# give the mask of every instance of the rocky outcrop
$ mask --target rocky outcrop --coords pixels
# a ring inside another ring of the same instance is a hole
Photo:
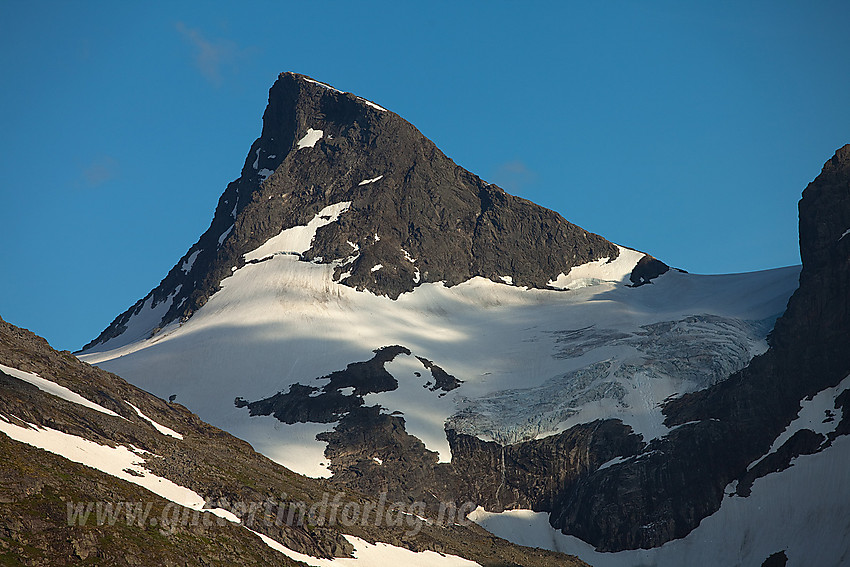
[[[577,482],[609,462],[638,454],[645,445],[628,427],[612,419],[579,425],[561,433],[544,438],[511,445],[503,445],[446,429],[452,455],[451,463],[438,463],[437,454],[428,450],[420,440],[406,432],[404,417],[381,413],[380,407],[362,407],[347,414],[332,432],[320,434],[319,438],[329,443],[325,454],[332,461],[333,484],[366,493],[387,493],[390,499],[424,502],[435,513],[443,502],[469,502],[492,511],[520,508],[549,512],[563,503],[570,488]]]
[[[398,354],[411,354],[407,348],[395,345],[377,349],[373,358],[367,361],[351,363],[346,369],[334,372],[319,379],[328,379],[329,383],[321,388],[292,383],[288,392],[280,392],[267,398],[252,402],[239,398],[235,400],[236,407],[247,407],[251,416],[272,415],[281,422],[289,424],[298,423],[330,423],[363,405],[363,395],[374,393],[396,390],[399,382],[383,367],[387,362],[391,362]],[[351,393],[343,393],[344,389],[350,389]]]
[[[339,220],[320,229],[303,260],[339,264],[334,277],[344,285],[395,298],[423,283],[443,281],[450,287],[478,275],[501,283],[501,276],[511,276],[514,285],[541,288],[571,267],[604,257],[617,258],[617,246],[564,220],[559,214],[509,194],[455,164],[413,126],[399,116],[350,93],[344,93],[302,75],[283,72],[270,90],[261,136],[252,145],[239,178],[229,184],[219,200],[211,226],[151,293],[113,321],[84,351],[122,334],[134,314],[161,305],[160,326],[192,316],[218,288],[234,267],[244,266],[243,256],[287,228],[305,224],[325,206],[350,200],[351,206]],[[632,282],[644,283],[667,268],[656,260]]]
[[[458,490],[463,497],[479,503],[489,510],[494,511],[516,508],[529,508],[539,512],[555,510],[564,500],[566,490],[581,479],[612,460],[637,454],[645,446],[639,436],[632,433],[630,428],[615,420],[601,420],[575,426],[564,432],[544,438],[511,445],[502,445],[449,431],[448,435],[452,448],[452,471],[457,477]]]
[[[652,280],[665,273],[669,270],[669,266],[657,259],[647,254],[640,259],[635,267],[629,277],[632,286],[637,287],[645,284],[652,283]]]

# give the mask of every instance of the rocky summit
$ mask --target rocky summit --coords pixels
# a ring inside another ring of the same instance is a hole
[[[507,193],[458,166],[405,120],[373,102],[302,75],[284,72],[271,88],[260,136],[251,146],[240,175],[221,195],[210,227],[151,292],[118,317],[77,356],[163,399],[178,402],[212,425],[248,442],[275,467],[290,469],[310,483],[367,499],[380,495],[416,508],[414,517],[437,518],[448,502],[470,504],[464,516],[507,540],[553,551],[526,563],[544,565],[568,552],[593,565],[838,564],[850,551],[847,467],[850,463],[847,405],[850,394],[847,300],[850,282],[850,145],[839,150],[804,192],[799,206],[802,266],[739,274],[703,276],[672,269],[652,256],[585,231],[551,211]],[[361,532],[323,533],[320,545],[298,547],[307,554],[346,555]],[[494,556],[435,545],[392,539],[410,549],[444,550],[487,564]],[[167,408],[151,401],[141,409],[169,416]],[[294,535],[267,533],[290,547]]]
[[[410,123],[378,105],[302,75],[284,72],[270,89],[261,136],[252,144],[239,178],[228,186],[220,198],[211,226],[155,289],[117,319],[86,350],[122,333],[128,320],[149,301],[151,305],[169,303],[157,326],[189,316],[206,303],[232,268],[245,265],[244,255],[286,229],[304,225],[323,208],[334,203],[350,202],[347,212],[339,221],[320,227],[303,260],[335,265],[334,282],[394,298],[427,282],[442,282],[451,287],[478,275],[498,282],[502,276],[510,276],[516,285],[545,289],[560,273],[568,273],[571,268],[599,258],[617,258],[617,246],[564,220],[559,214],[509,194],[456,165]],[[632,281],[640,284],[667,270],[661,262],[646,259]]]

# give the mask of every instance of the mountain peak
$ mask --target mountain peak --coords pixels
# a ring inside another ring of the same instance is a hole
[[[612,261],[620,255],[620,247],[565,220],[559,214],[507,193],[455,164],[411,124],[375,103],[303,75],[289,72],[281,74],[270,90],[260,137],[251,145],[239,178],[229,184],[220,199],[210,227],[153,291],[114,321],[88,348],[125,333],[130,318],[145,317],[148,335],[166,324],[188,318],[219,290],[223,280],[246,263],[246,255],[287,231],[317,223],[315,231],[304,250],[279,249],[275,253],[296,253],[300,261],[332,265],[334,282],[395,299],[425,283],[441,282],[452,287],[476,276],[519,287],[548,289],[572,268],[596,260]],[[324,208],[349,203],[333,222],[319,222]],[[654,277],[668,268],[654,259],[647,274]],[[634,284],[646,283],[650,278],[640,274]],[[147,337],[127,335],[129,341]]]

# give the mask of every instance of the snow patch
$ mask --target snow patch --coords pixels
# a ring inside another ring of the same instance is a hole
[[[559,531],[552,528],[549,522],[549,514],[545,512],[535,512],[529,509],[518,509],[497,513],[487,512],[483,507],[479,506],[466,517],[493,534],[519,545],[566,553],[570,546],[570,539]]]
[[[499,276],[499,277],[502,281],[508,285],[512,285],[513,283],[513,281],[512,276]]]
[[[125,401],[130,407],[134,409],[138,416],[151,424],[156,430],[165,435],[181,440],[183,439],[183,435],[169,428],[158,423],[145,415],[139,408],[132,404]]]
[[[254,162],[252,166],[254,170],[257,170],[259,165],[259,157],[261,150],[262,149],[258,148],[255,153],[256,157]]]
[[[312,567],[385,567],[391,565],[402,565],[406,567],[468,567],[481,566],[479,564],[457,556],[429,551],[416,552],[403,548],[380,542],[372,544],[360,538],[349,535],[343,535],[354,548],[353,558],[335,558],[331,559],[319,558],[293,551],[274,539],[257,532],[253,532],[269,547],[296,561],[304,563]]]
[[[201,250],[195,250],[181,265],[181,270],[185,273],[189,273],[197,257]]]
[[[817,394],[810,400],[802,400],[799,414],[774,441],[769,451],[762,457],[752,463],[748,467],[748,471],[769,455],[776,451],[797,432],[803,429],[807,429],[819,434],[826,435],[834,431],[842,419],[843,411],[835,408],[835,400],[841,393],[850,388],[850,376],[846,376],[837,386],[823,390]]]
[[[380,264],[377,264],[370,269],[371,272],[375,272],[381,270],[383,267],[383,265],[379,263]]]
[[[218,239],[218,246],[221,246],[226,238],[229,236],[233,229],[234,225],[232,223],[229,228],[223,233],[222,233]]]
[[[343,212],[347,211],[352,202],[348,201],[330,205],[324,208],[311,219],[306,226],[298,226],[283,230],[280,234],[271,238],[256,249],[244,255],[245,261],[252,261],[264,259],[277,254],[303,254],[312,246],[312,242],[318,229],[336,221]]]
[[[297,143],[297,149],[299,150],[308,147],[312,148],[323,136],[323,130],[317,130],[312,128],[308,128],[307,132]]]
[[[358,96],[356,98],[365,104],[377,110],[385,112],[387,111],[386,109],[368,100]]]
[[[371,179],[367,179],[360,182],[359,183],[358,185],[361,186],[373,183],[378,181],[383,178],[383,174],[379,176]]]
[[[574,290],[603,283],[618,283],[627,279],[639,261],[645,254],[618,245],[619,255],[612,261],[607,257],[578,266],[573,267],[567,274],[560,274],[555,280],[551,280],[547,283],[551,288],[566,290]]]
[[[0,370],[4,373],[29,383],[35,386],[40,390],[65,400],[111,416],[122,417],[117,413],[89,400],[67,388],[47,379],[40,377],[38,374],[27,372],[0,364]]]
[[[602,464],[596,471],[600,471],[615,465],[626,461],[629,457],[618,456]]]
[[[261,178],[261,182],[265,181],[268,177],[274,173],[274,171],[266,168],[262,168],[258,173],[258,176]]]
[[[14,440],[19,441],[61,456],[67,459],[90,467],[120,479],[139,485],[168,500],[194,510],[204,510],[205,500],[198,493],[152,473],[144,467],[145,461],[138,453],[123,445],[112,447],[96,443],[81,437],[72,435],[54,429],[28,424],[26,428],[7,422],[0,423],[0,430]],[[218,515],[227,511],[206,509]]]
[[[333,473],[329,467],[330,461],[323,455],[328,443],[315,439],[318,434],[332,432],[339,422],[325,423],[305,423],[285,424],[270,416],[250,417],[248,422],[240,422],[232,432],[241,439],[250,439],[255,449],[279,464],[299,474],[314,478],[330,478]],[[285,438],[285,443],[280,442]],[[247,412],[243,415],[247,418]]]
[[[327,84],[314,80],[306,78],[304,78],[305,81],[318,85],[326,89],[332,90],[344,94],[343,91],[341,91]]]

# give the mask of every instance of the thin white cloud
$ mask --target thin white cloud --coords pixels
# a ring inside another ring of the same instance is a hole
[[[222,84],[225,70],[236,69],[238,61],[247,54],[247,50],[242,49],[234,41],[223,39],[209,39],[199,29],[187,27],[183,22],[177,22],[175,26],[177,30],[193,49],[195,65],[203,76],[214,85],[218,86]]]
[[[107,155],[103,155],[95,158],[84,168],[82,176],[85,185],[89,187],[97,187],[118,177],[120,170],[119,162],[114,157]]]

